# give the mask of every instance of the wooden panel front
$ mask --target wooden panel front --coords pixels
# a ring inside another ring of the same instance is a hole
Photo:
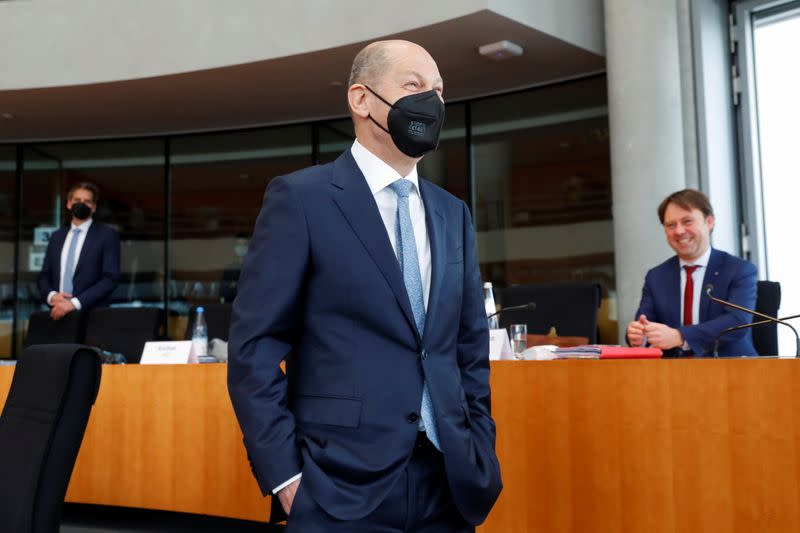
[[[498,429],[498,449],[506,489],[481,532],[593,532],[800,531],[800,395],[800,367],[796,360],[749,359],[745,360],[533,361],[500,361],[492,363],[493,410]],[[265,521],[267,504],[252,477],[225,386],[225,365],[151,366],[105,366],[102,384],[70,485],[67,501],[171,510]],[[14,369],[0,366],[0,403],[4,398]]]
[[[746,360],[682,360],[497,362],[492,365],[493,412],[498,425],[498,451],[506,488],[482,531],[503,532],[702,532],[800,531],[800,432],[798,382],[800,367],[797,360],[750,359]]]

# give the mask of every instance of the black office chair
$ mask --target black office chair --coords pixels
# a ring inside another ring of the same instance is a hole
[[[163,319],[163,309],[147,307],[137,308],[101,308],[92,310],[88,318],[85,339],[85,343],[113,353],[123,353],[128,363],[139,363],[145,342],[159,340],[159,332]]]
[[[762,280],[757,282],[757,297],[755,310],[767,315],[774,317],[778,317],[781,300],[781,288],[779,282]],[[776,323],[763,324],[752,328],[752,338],[754,347],[759,355],[778,355],[778,336]],[[754,316],[752,321],[757,322],[762,320],[761,318]]]
[[[45,344],[78,343],[82,341],[85,329],[85,314],[81,311],[72,311],[60,320],[51,320],[49,311],[41,311],[30,314],[27,331],[23,345],[24,349],[32,345]]]
[[[189,313],[189,318],[184,338],[187,340],[191,339],[195,321],[197,307],[203,307],[208,331],[208,340],[218,338],[228,342],[232,308],[232,303],[215,303],[201,306],[192,306]]]
[[[600,285],[592,283],[565,283],[561,284],[512,286],[502,290],[502,302],[503,308],[535,302],[536,306],[534,311],[522,310],[501,312],[499,323],[501,327],[519,323],[527,324],[529,334],[546,334],[555,326],[558,336],[579,336],[588,338],[590,344],[598,343],[598,311],[600,304]]]
[[[95,349],[77,344],[34,345],[24,350],[17,363],[8,397],[0,419],[0,530],[18,533],[56,533],[59,529],[62,507],[71,475],[100,382],[102,368]]]

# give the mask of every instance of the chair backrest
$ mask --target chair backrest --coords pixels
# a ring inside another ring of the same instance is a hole
[[[757,282],[757,297],[755,310],[767,315],[774,317],[778,317],[781,300],[781,288],[779,282],[761,280]],[[778,325],[774,323],[769,323],[752,328],[752,340],[757,353],[761,355],[778,355],[778,338],[777,329]],[[758,317],[754,316],[752,321],[756,322],[763,320]]]
[[[159,331],[163,318],[163,309],[147,307],[137,308],[100,308],[92,310],[89,315],[85,338],[85,343],[113,353],[121,353],[125,356],[128,363],[139,363],[145,342],[159,339]]]
[[[27,347],[39,344],[77,343],[82,341],[85,329],[85,314],[81,311],[74,311],[69,313],[60,320],[51,320],[49,311],[39,311],[31,314],[29,318],[28,327],[23,347]]]
[[[228,342],[232,308],[232,303],[215,303],[213,304],[203,305],[208,332],[208,339],[218,338]],[[193,306],[190,310],[185,333],[185,340],[191,339],[196,316],[196,308],[199,306]]]
[[[24,350],[17,363],[9,393],[0,420],[0,530],[24,533],[58,532],[62,506],[77,455],[100,383],[101,367],[98,355],[91,347],[72,344],[35,345]]]
[[[600,285],[591,283],[564,283],[560,284],[512,286],[502,290],[502,304],[504,308],[534,302],[537,307],[532,311],[524,310],[503,312],[500,316],[500,327],[506,327],[511,324],[520,323],[528,324],[528,334],[547,334],[553,326],[559,336],[576,336],[587,337],[590,343],[598,343],[598,309],[600,305]]]

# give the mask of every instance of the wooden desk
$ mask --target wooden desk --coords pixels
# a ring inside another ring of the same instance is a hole
[[[800,363],[796,360],[721,360],[533,361],[500,361],[492,363],[493,406],[498,428],[498,450],[506,488],[481,532],[593,532],[800,531]],[[267,509],[248,468],[239,431],[225,389],[225,365],[154,366],[106,366],[100,391],[69,488],[67,501],[163,509],[264,521]],[[4,402],[13,369],[0,366],[0,402]]]

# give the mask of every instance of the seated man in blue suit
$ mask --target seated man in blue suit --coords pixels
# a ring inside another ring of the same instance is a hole
[[[356,56],[351,71],[348,100],[357,140],[334,162],[274,178],[268,186],[242,270],[232,316],[229,351],[228,388],[257,481],[264,495],[273,493],[273,510],[287,513],[289,533],[377,531],[468,532],[484,520],[502,488],[495,448],[495,425],[490,413],[488,331],[470,213],[464,203],[417,174],[416,165],[424,154],[436,148],[444,117],[443,83],[434,59],[422,48],[407,41],[386,41],[370,44]]]
[[[51,235],[38,281],[41,298],[51,307],[51,317],[57,321],[74,310],[89,309],[110,304],[112,293],[117,286],[120,269],[120,245],[117,232],[108,226],[93,221],[92,216],[95,212],[98,199],[98,189],[94,184],[83,182],[74,185],[68,190],[66,208],[72,214],[70,226],[59,229]]]
[[[647,273],[636,320],[628,323],[627,338],[630,345],[639,346],[646,344],[663,349],[668,356],[689,355],[704,356],[713,354],[715,340],[725,329],[749,322],[751,315],[711,301],[705,292],[710,285],[713,296],[753,310],[756,298],[757,269],[751,263],[710,247],[710,237],[715,221],[711,204],[703,193],[689,188],[671,194],[658,207],[658,216],[665,230],[668,244],[678,254],[652,269]],[[757,355],[752,342],[751,329],[745,329],[724,334],[719,341],[719,354],[735,356]]]

